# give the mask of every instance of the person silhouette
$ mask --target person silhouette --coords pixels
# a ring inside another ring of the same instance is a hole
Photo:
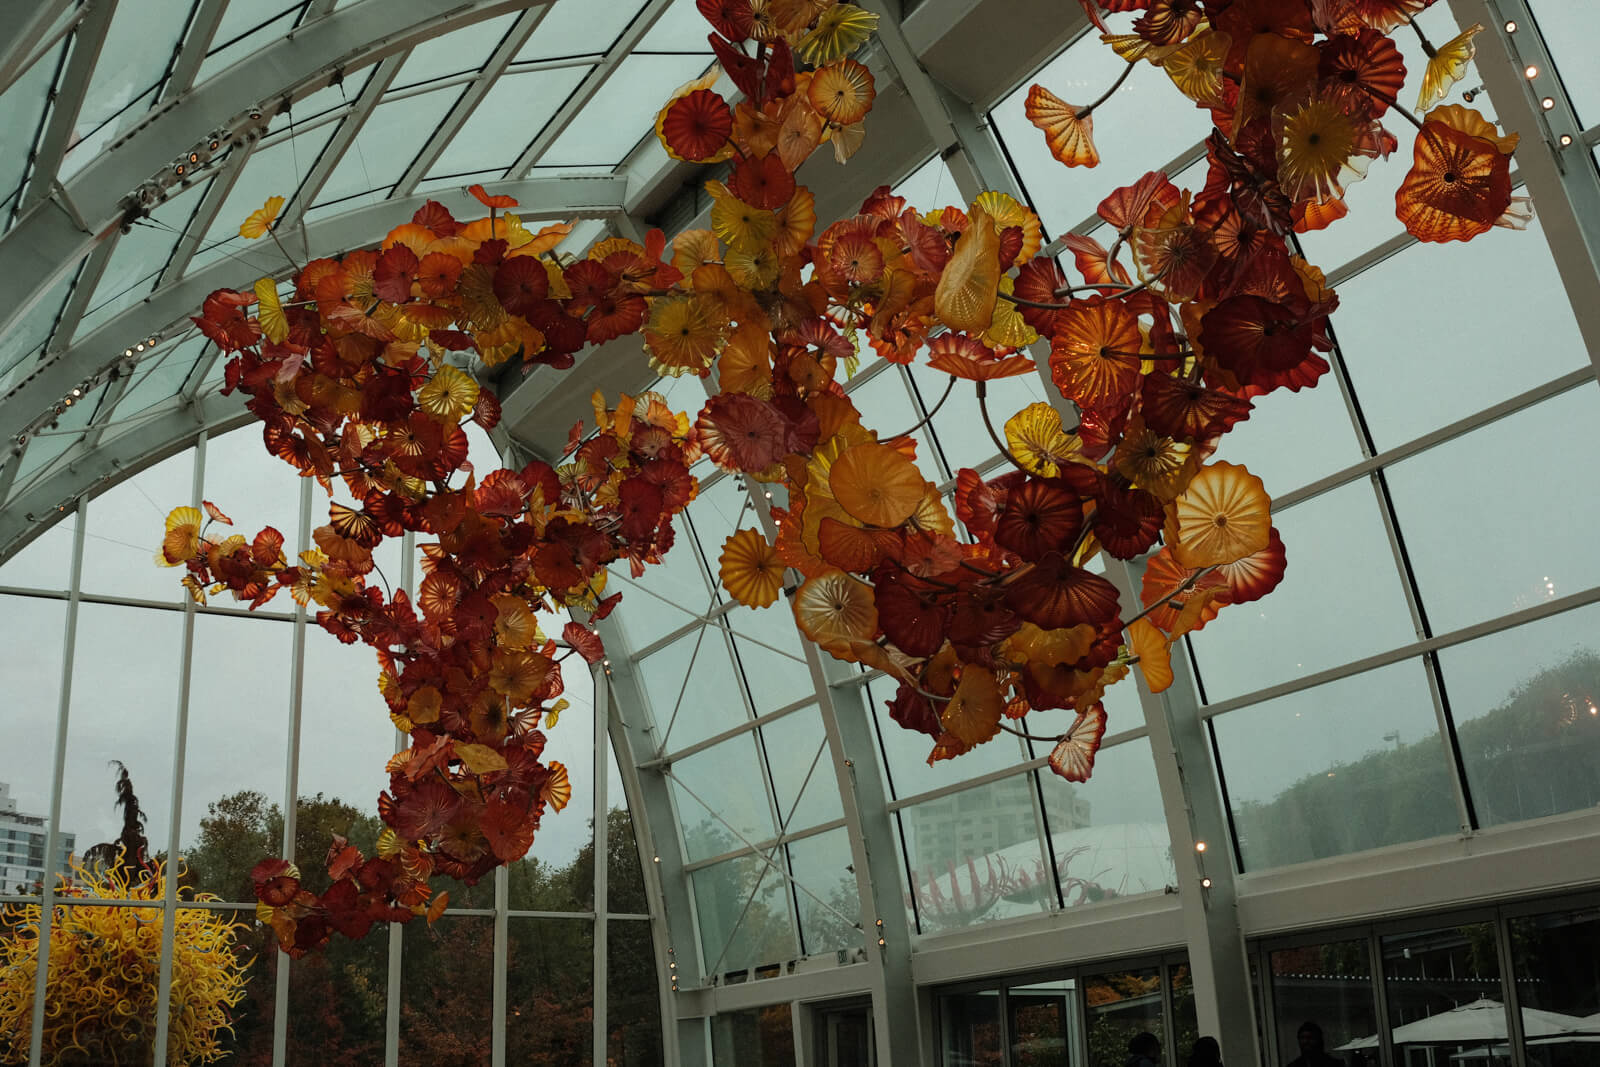
[[[1322,1029],[1318,1023],[1309,1020],[1301,1024],[1296,1035],[1301,1055],[1289,1063],[1286,1067],[1347,1067],[1343,1061],[1329,1054],[1325,1049],[1325,1041]]]
[[[1223,1067],[1219,1042],[1212,1036],[1201,1036],[1194,1042],[1187,1063],[1187,1067]]]
[[[1146,1031],[1136,1034],[1128,1043],[1128,1056],[1124,1067],[1161,1067],[1161,1042],[1153,1033]]]

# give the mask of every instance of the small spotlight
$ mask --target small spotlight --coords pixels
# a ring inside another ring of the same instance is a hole
[[[1201,887],[1210,889],[1212,885],[1212,881],[1209,877],[1201,878]]]
[[[187,169],[184,164],[179,164],[175,166],[175,174],[180,177],[184,175]]]
[[[1568,134],[1562,134],[1559,139],[1561,147],[1567,147],[1571,145],[1574,139]]]
[[[1539,74],[1539,68],[1535,65],[1530,64],[1525,69],[1524,73],[1526,78],[1530,80],[1537,78]]]
[[[1197,841],[1195,844],[1195,851],[1198,853],[1204,853],[1208,847],[1205,841]]]
[[[1505,24],[1505,30],[1508,34],[1515,33],[1518,28],[1518,24],[1513,20],[1508,20]]]
[[[1555,100],[1551,97],[1546,97],[1541,100],[1541,107],[1547,111],[1553,109],[1555,106]]]

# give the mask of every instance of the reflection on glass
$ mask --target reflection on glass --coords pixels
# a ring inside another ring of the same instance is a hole
[[[1347,1067],[1373,1067],[1379,1058],[1376,1043],[1361,1046],[1360,1042],[1375,1033],[1377,1026],[1376,1003],[1366,940],[1348,940],[1271,951],[1269,955],[1275,1017],[1272,1032],[1277,1043],[1279,1062],[1289,1063],[1314,1048],[1314,1033],[1308,1029],[1305,1045],[1298,1036],[1305,1023],[1314,1023],[1322,1032],[1324,1050],[1340,1049],[1332,1054]]]
[[[797,951],[788,882],[757,856],[743,856],[694,871],[691,877],[700,930],[703,956],[707,974],[722,974],[794,958]],[[781,850],[774,859],[783,863]]]
[[[790,843],[787,848],[796,884],[796,898],[803,949],[806,955],[817,955],[862,945],[864,933],[856,926],[860,921],[860,901],[847,831],[843,827]]]
[[[795,1062],[792,1009],[785,1003],[750,1010],[719,1014],[712,1021],[713,1043],[713,1063],[719,1067],[791,1067]]]
[[[1388,1020],[1397,1061],[1404,1064],[1475,1062],[1504,1054],[1509,1025],[1503,998],[1494,922],[1485,922],[1382,937],[1382,948]],[[1335,1054],[1372,1047],[1376,1034],[1330,1048]]]
[[[1073,1050],[1077,1042],[1073,1005],[1076,995],[1076,981],[1066,980],[1010,986],[1007,990],[1008,1026],[1011,1049],[1010,1061],[1013,1067],[1071,1067]]]
[[[1518,995],[1523,1015],[1524,1046],[1527,1063],[1541,1067],[1591,1067],[1600,1061],[1600,909],[1590,908],[1555,912],[1509,920]],[[1552,1027],[1560,1027],[1557,1033],[1541,1033]]]
[[[1462,759],[1479,824],[1487,826],[1591,808],[1600,803],[1600,639],[1600,606],[1590,606],[1441,651],[1438,655],[1455,718]]]
[[[1177,1059],[1184,1060],[1194,1052],[1194,1046],[1200,1035],[1193,977],[1187,963],[1169,965],[1168,972],[1171,991],[1174,1054]]]
[[[1412,550],[1411,563],[1433,632],[1443,633],[1600,584],[1600,554],[1592,551],[1594,531],[1600,524],[1600,496],[1570,489],[1594,480],[1596,468],[1592,445],[1593,427],[1600,410],[1600,388],[1591,382],[1398,464],[1388,472],[1397,518]],[[1480,484],[1496,486],[1494,507],[1473,510],[1471,538],[1461,538],[1464,471]],[[1498,554],[1493,566],[1483,566],[1481,544],[1514,544],[1518,551]],[[1542,458],[1537,465],[1524,462],[1532,454]],[[1584,358],[1581,341],[1571,351]]]
[[[593,1037],[593,926],[589,919],[531,919],[514,917],[508,920],[506,1045],[508,1063],[591,1064]],[[480,1062],[456,1058],[445,1062]]]
[[[1452,796],[1450,758],[1439,732],[1423,663],[1414,659],[1226,713],[1212,720],[1244,868],[1254,870],[1327,857],[1450,833],[1460,826]]]
[[[442,1063],[488,1063],[492,1036],[492,997],[494,924],[492,917],[445,916],[431,926],[420,921],[403,926],[399,1062],[406,1067],[430,1067]]]
[[[607,1016],[607,1060],[616,1067],[657,1067],[664,1062],[660,1018],[660,1002],[651,929],[648,921],[612,920],[609,924],[607,938],[607,969],[605,985]]]
[[[1002,1067],[1003,1043],[1000,1015],[1000,995],[998,990],[979,990],[972,992],[946,995],[939,998],[939,1010],[942,1062],[947,1067]]]
[[[1152,1033],[1164,1046],[1167,1042],[1167,1032],[1164,1023],[1160,969],[1152,968],[1106,973],[1087,977],[1084,982],[1089,1063],[1095,1065],[1111,1065],[1123,1063],[1129,1059],[1129,1043],[1141,1032]]]
[[[1067,907],[1162,890],[1175,882],[1170,843],[1149,743],[1138,739],[1102,749],[1096,758],[1095,772],[1087,783],[1075,784],[1046,771],[1038,772],[1053,855],[1062,897]]]
[[[1040,840],[1030,775],[1017,775],[902,809],[899,813],[910,878],[923,934],[959,928],[980,922],[1032,914],[1052,907],[1056,899]]]

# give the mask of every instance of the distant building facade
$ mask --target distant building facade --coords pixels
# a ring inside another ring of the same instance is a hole
[[[9,894],[26,894],[34,892],[42,885],[45,875],[45,862],[48,825],[48,817],[19,812],[8,783],[0,782],[0,891]],[[62,833],[58,841],[59,849],[55,871],[64,871],[75,846],[74,834]]]

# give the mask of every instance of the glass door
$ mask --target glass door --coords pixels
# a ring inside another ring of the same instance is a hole
[[[817,1034],[815,1060],[816,1067],[876,1067],[874,1026],[870,1001],[861,1001],[848,1004],[819,1006],[816,1010]]]

